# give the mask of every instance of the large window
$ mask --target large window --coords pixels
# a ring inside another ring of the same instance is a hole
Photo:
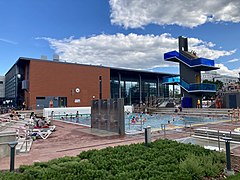
[[[139,87],[139,82],[129,81],[125,81],[125,104],[130,105],[139,103],[140,94]]]
[[[119,81],[118,80],[114,80],[114,79],[110,81],[111,87],[111,98],[118,98],[119,96]]]
[[[124,98],[125,104],[126,105],[130,105],[139,103],[140,95],[139,86],[139,82],[135,81],[123,80],[121,81],[120,82],[121,94],[121,98]],[[115,79],[112,79],[110,83],[111,83],[111,98],[119,98],[119,81]]]
[[[146,99],[154,97],[168,97],[169,95],[169,89],[167,85],[161,85],[162,76],[149,73],[125,72],[121,72],[112,70],[111,78],[110,82],[111,86],[111,98],[120,98],[118,97],[124,98],[124,101],[125,105],[129,105],[136,104],[145,103]]]
[[[143,85],[142,88],[143,86],[142,90],[142,94],[143,100],[145,100],[147,96],[148,97],[153,96],[157,96],[157,82],[144,81],[142,84]]]

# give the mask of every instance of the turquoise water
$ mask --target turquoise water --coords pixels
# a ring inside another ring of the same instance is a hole
[[[195,124],[199,124],[216,122],[219,121],[228,119],[225,117],[212,117],[192,116],[181,116],[173,114],[174,115],[162,115],[156,114],[152,115],[146,114],[132,114],[130,115],[125,115],[125,127],[126,131],[137,130],[141,130],[146,127],[149,126],[154,129],[155,128],[161,128],[161,124],[165,124],[166,126],[167,127],[171,125],[183,127],[185,126],[189,126]],[[134,117],[138,117],[139,119],[140,120],[136,123],[132,123],[131,120]],[[142,121],[145,117],[146,121],[141,123],[141,119]]]
[[[83,115],[79,115],[79,117],[77,118],[74,116],[69,115],[69,116],[64,115],[60,115],[54,116],[54,119],[60,120],[68,122],[76,123],[89,126],[91,125],[91,118],[90,114],[87,114]]]
[[[227,117],[212,117],[192,116],[180,116],[175,114],[171,115],[165,115],[155,114],[151,115],[147,114],[127,114],[126,112],[125,117],[125,128],[126,132],[137,131],[142,131],[145,127],[149,126],[153,129],[159,129],[161,128],[161,124],[165,124],[166,128],[172,125],[181,127],[188,126],[195,124],[199,124],[210,123],[228,119]],[[55,119],[59,119],[68,122],[76,123],[84,125],[91,126],[91,118],[90,114],[88,115],[80,115],[79,118],[74,117],[70,115],[71,116],[64,116],[58,115],[60,116],[55,116]],[[136,119],[133,122],[132,119]]]

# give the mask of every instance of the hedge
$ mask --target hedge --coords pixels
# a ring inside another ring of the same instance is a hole
[[[142,144],[144,143],[113,147],[108,147],[101,150],[91,150],[82,152],[76,157],[65,157],[52,160],[48,162],[38,162],[31,166],[20,166],[19,172],[10,173],[10,172],[0,174],[0,179],[7,180],[11,179],[24,180],[28,180],[37,179],[41,180],[58,179],[79,179],[83,180],[96,179],[162,179],[201,179],[204,177],[217,177],[224,168],[225,162],[225,154],[208,150],[196,145],[177,143],[179,142],[168,140],[157,140],[147,147]]]

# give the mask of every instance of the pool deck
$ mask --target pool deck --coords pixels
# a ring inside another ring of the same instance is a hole
[[[34,141],[30,152],[16,155],[15,168],[17,168],[21,165],[30,165],[36,162],[40,162],[49,161],[49,160],[66,156],[75,156],[84,151],[91,149],[101,149],[110,146],[126,145],[134,143],[140,143],[144,142],[144,134],[131,135],[127,135],[121,136],[113,133],[109,133],[101,131],[91,130],[91,128],[82,126],[76,124],[72,124],[58,121],[53,121],[54,125],[56,125],[56,131],[51,134],[46,140],[38,139]],[[191,136],[192,129],[202,127],[207,127],[210,129],[215,129],[231,131],[240,126],[240,122],[219,122],[221,123],[216,123],[200,125],[196,125],[191,128],[180,128],[172,127],[172,129],[168,129],[165,135],[162,130],[157,130],[152,133],[152,141],[162,138],[173,139],[177,139]],[[0,170],[8,170],[10,165],[9,164],[9,157],[5,157],[0,160]],[[240,156],[240,146],[230,150],[237,156]]]

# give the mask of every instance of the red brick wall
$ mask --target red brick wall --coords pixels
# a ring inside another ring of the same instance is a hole
[[[29,65],[29,99],[28,106],[34,108],[36,107],[36,97],[51,96],[56,96],[67,97],[67,107],[86,106],[90,106],[91,104],[90,100],[95,96],[96,99],[99,98],[99,76],[102,76],[102,98],[110,98],[110,68],[106,68],[90,66],[86,66],[82,65],[61,63],[49,61],[43,61],[31,60]],[[76,93],[75,90],[77,87],[80,88],[80,93]],[[75,103],[74,100],[79,99],[82,101],[79,103]],[[72,90],[74,90],[74,94],[72,94]]]

